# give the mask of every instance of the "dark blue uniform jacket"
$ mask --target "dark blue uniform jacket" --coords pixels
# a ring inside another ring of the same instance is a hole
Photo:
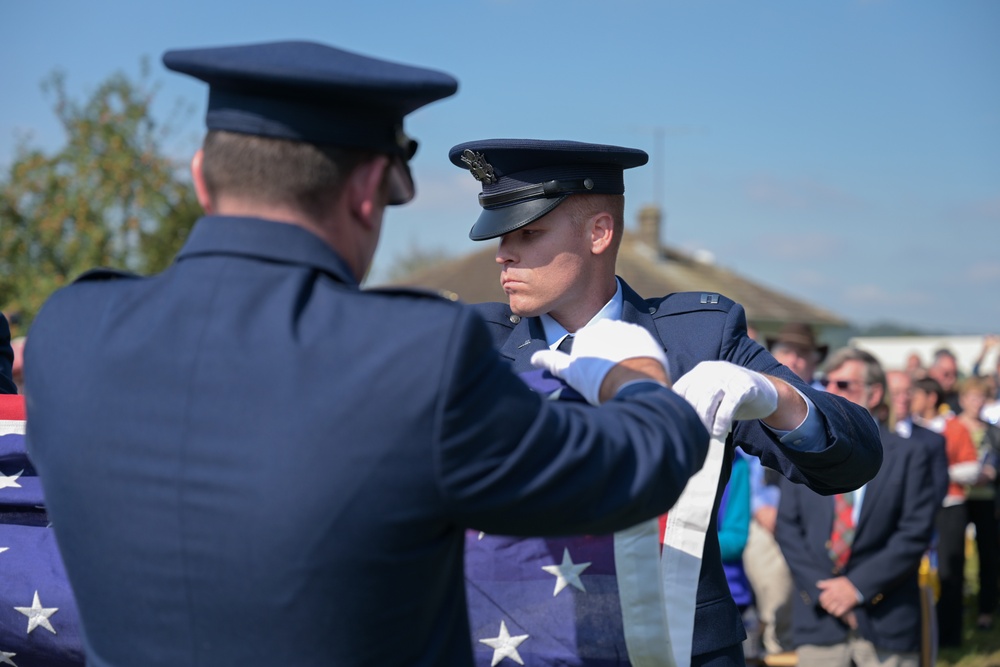
[[[810,387],[777,361],[761,346],[747,336],[744,308],[724,296],[695,293],[677,293],[654,299],[643,299],[623,281],[623,320],[642,325],[662,342],[674,381],[704,360],[723,360],[787,380],[814,402],[825,426],[829,446],[819,452],[805,453],[781,445],[774,434],[757,420],[738,422],[727,442],[730,450],[723,467],[706,541],[698,589],[692,655],[699,655],[739,643],[746,637],[742,620],[730,593],[722,566],[716,527],[719,500],[730,475],[733,448],[737,443],[748,453],[759,456],[764,465],[779,471],[795,482],[805,483],[825,495],[856,488],[876,474],[882,458],[877,429],[867,412],[848,401]],[[547,347],[540,319],[514,317],[506,304],[492,303],[474,306],[490,326],[494,341],[502,356],[511,362],[515,373],[529,370],[531,354]]]
[[[665,388],[629,393],[599,408],[542,401],[498,358],[483,322],[466,307],[413,292],[360,291],[342,260],[318,238],[300,227],[257,219],[212,217],[200,219],[174,265],[149,279],[97,273],[55,294],[37,316],[27,343],[28,447],[41,477],[51,517],[81,612],[89,666],[362,665],[467,665],[472,663],[462,572],[463,529],[526,535],[614,531],[666,511],[704,460],[708,435],[688,404]]]

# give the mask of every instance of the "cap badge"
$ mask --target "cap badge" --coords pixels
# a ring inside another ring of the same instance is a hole
[[[465,149],[461,157],[462,162],[466,164],[476,180],[488,185],[498,182],[494,172],[494,168],[486,160],[483,154],[474,152],[469,149]]]

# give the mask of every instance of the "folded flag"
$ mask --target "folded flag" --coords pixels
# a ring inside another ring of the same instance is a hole
[[[668,665],[669,652],[661,590],[657,583],[659,572],[659,533],[656,519],[617,534],[547,538],[518,538],[467,531],[465,559],[466,587],[474,654],[477,665],[494,667],[502,664],[536,666],[591,666]],[[530,387],[552,400],[584,401],[581,395],[545,370],[522,374],[522,378]]]
[[[25,447],[25,417],[23,396],[0,395],[0,574],[0,664],[18,667],[76,667],[84,665],[81,632],[76,605],[44,506],[42,488],[36,472],[28,459]]]

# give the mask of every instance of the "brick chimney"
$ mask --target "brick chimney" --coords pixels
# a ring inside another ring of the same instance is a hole
[[[662,244],[661,237],[662,214],[660,208],[655,205],[647,205],[640,209],[638,216],[638,238],[652,249],[659,253]]]

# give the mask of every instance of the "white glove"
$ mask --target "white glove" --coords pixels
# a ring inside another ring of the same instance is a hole
[[[778,393],[771,381],[761,374],[726,361],[702,361],[673,384],[674,391],[686,399],[695,409],[713,438],[722,438],[730,431],[733,421],[766,418],[778,408]]]
[[[649,357],[656,359],[667,369],[667,361],[662,347],[647,330],[638,325],[615,320],[601,320],[580,330],[575,336],[571,355],[554,349],[535,352],[530,359],[534,366],[545,369],[562,379],[585,398],[591,405],[598,405],[600,388],[606,375],[617,363],[630,358]]]

